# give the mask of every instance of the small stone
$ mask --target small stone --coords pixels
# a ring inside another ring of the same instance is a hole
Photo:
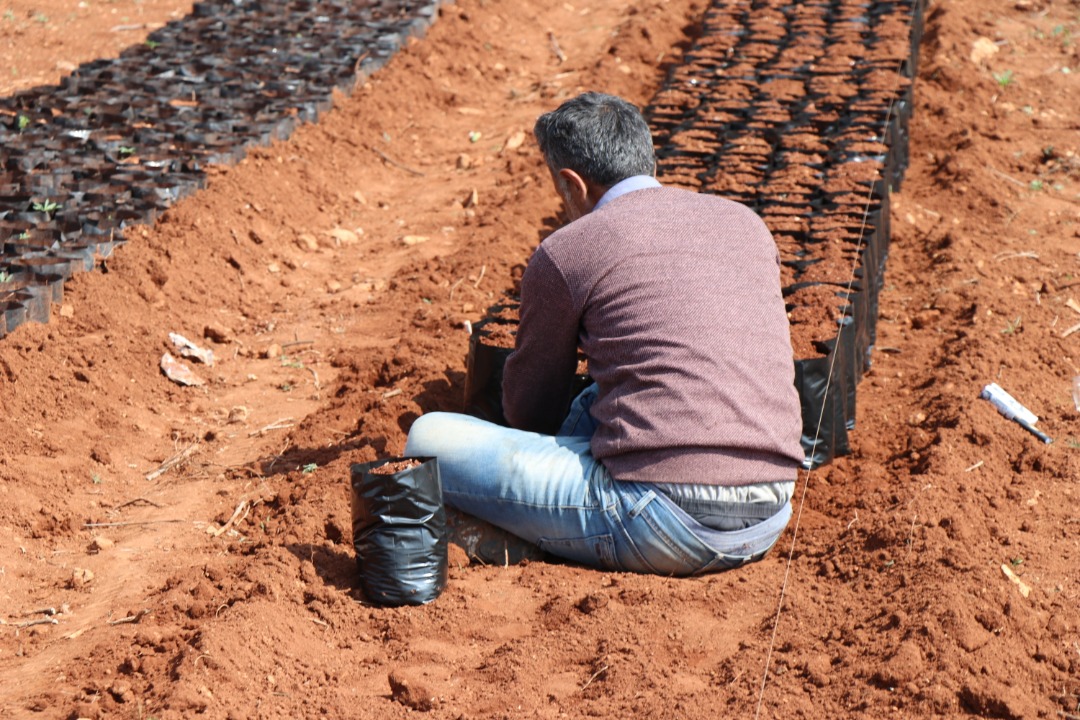
[[[478,196],[478,190],[473,188],[463,204],[465,208],[473,208],[477,206],[479,201]]]
[[[62,304],[59,313],[60,316],[66,318],[72,318],[74,315],[74,309],[72,305],[68,304]]]
[[[128,681],[118,680],[109,687],[109,691],[116,701],[123,703],[131,701],[134,697],[131,685]]]
[[[327,283],[327,291],[332,294],[337,293],[341,291],[343,287],[341,283],[337,281],[332,280]]]
[[[272,343],[264,349],[262,356],[266,359],[273,359],[278,357],[281,355],[282,349],[280,345],[276,343]]]
[[[227,422],[231,424],[242,423],[249,417],[250,412],[248,408],[244,406],[235,406],[230,409],[227,419]]]
[[[110,538],[100,537],[94,537],[90,545],[90,552],[95,553],[112,548],[116,544]]]
[[[217,323],[212,323],[205,326],[203,332],[203,337],[213,342],[221,344],[232,342],[233,337],[232,332],[227,328]]]
[[[267,267],[268,272],[272,274],[276,274],[281,272],[280,266],[276,263],[270,263]]]
[[[354,231],[339,227],[335,227],[325,233],[334,240],[336,245],[351,245],[356,244],[359,240],[359,233]]]
[[[970,56],[971,63],[980,64],[998,53],[1000,49],[993,40],[986,37],[978,37],[972,45]]]
[[[76,568],[73,571],[72,576],[69,582],[71,588],[78,590],[88,587],[94,578],[93,572],[88,569]]]
[[[319,250],[319,244],[316,237],[307,233],[303,233],[298,236],[295,242],[302,250],[311,252]]]
[[[525,132],[519,130],[508,137],[504,146],[506,150],[514,150],[522,146],[526,138]]]
[[[469,169],[472,165],[472,157],[465,153],[463,153],[458,155],[456,162],[457,169],[461,170],[465,170]]]
[[[353,198],[358,204],[363,205],[367,205],[367,199],[361,191],[355,191],[353,194]]]
[[[407,235],[401,238],[401,243],[407,246],[411,246],[427,242],[429,238],[427,236],[415,235]]]
[[[391,690],[392,698],[399,703],[414,710],[425,712],[432,710],[435,704],[435,695],[430,689],[398,670],[394,670],[389,673],[388,679]]]

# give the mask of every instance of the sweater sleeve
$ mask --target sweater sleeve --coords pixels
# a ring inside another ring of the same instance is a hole
[[[518,429],[553,434],[558,430],[569,408],[574,372],[576,368],[580,309],[576,307],[564,276],[542,245],[533,255],[522,279],[521,292],[521,314],[515,349],[506,361],[502,389],[504,414],[510,426]]]

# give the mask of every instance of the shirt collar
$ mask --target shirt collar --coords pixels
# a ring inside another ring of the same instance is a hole
[[[622,180],[611,187],[606,192],[594,206],[593,211],[599,210],[606,204],[619,197],[634,191],[645,189],[663,187],[654,177],[645,175],[637,175]]]

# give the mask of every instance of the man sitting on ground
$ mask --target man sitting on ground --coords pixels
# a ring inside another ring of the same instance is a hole
[[[534,132],[571,222],[545,239],[530,260],[521,284],[521,317],[515,347],[503,371],[503,409],[510,428],[455,413],[429,413],[416,420],[409,434],[406,454],[438,457],[446,504],[505,529],[552,554],[597,568],[684,576],[726,569],[763,558],[788,523],[797,470],[802,461],[800,408],[775,243],[763,222],[745,206],[716,196],[663,187],[654,179],[655,159],[650,129],[635,106],[614,96],[586,92],[538,119]],[[593,384],[575,399],[571,397],[579,349],[585,354]]]

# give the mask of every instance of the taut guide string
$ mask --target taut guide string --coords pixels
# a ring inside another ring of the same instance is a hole
[[[762,709],[772,656],[774,649],[784,600],[789,581],[802,513],[813,469],[809,467],[804,478],[793,528],[793,534],[789,551],[765,664],[757,706],[754,718],[758,720]],[[863,248],[869,210],[873,197],[874,183],[870,184],[864,208],[858,243],[853,258],[846,291],[851,292],[860,255]],[[826,405],[830,390],[836,361],[837,353],[833,351],[810,457],[815,457]],[[883,144],[891,120],[896,98],[894,93],[889,103],[881,135]],[[837,335],[837,348],[845,325],[841,322]],[[897,66],[897,79],[901,76],[902,60]],[[889,179],[882,177],[883,181],[887,183]]]

